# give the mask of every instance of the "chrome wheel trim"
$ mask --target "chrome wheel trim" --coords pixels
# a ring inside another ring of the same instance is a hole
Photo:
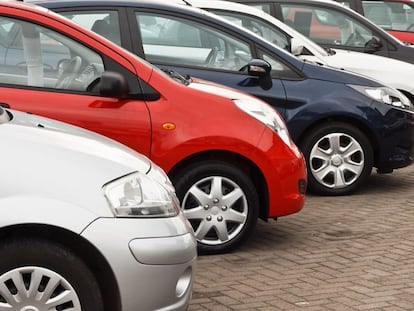
[[[309,165],[312,175],[319,183],[328,188],[335,189],[339,189],[344,188],[354,183],[361,175],[365,166],[364,157],[364,151],[362,147],[356,139],[349,135],[344,133],[331,133],[318,140],[311,150],[309,157]]]
[[[203,179],[194,184],[187,192],[182,202],[182,206],[184,214],[193,227],[196,238],[200,243],[213,246],[225,243],[235,238],[241,231],[245,225],[248,217],[248,202],[245,194],[241,188],[230,179],[220,176],[212,176]]]
[[[51,270],[45,268],[34,266],[28,266],[26,267],[20,267],[6,272],[0,276],[0,310],[15,310],[30,311],[53,310],[67,310],[80,311],[81,307],[79,298],[75,290],[65,278]]]

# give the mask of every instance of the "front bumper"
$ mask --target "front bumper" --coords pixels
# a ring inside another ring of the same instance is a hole
[[[414,160],[414,113],[397,109],[391,109],[382,116],[384,124],[379,139],[377,156],[375,159],[375,166],[378,170],[379,173],[389,173],[396,169],[405,167],[412,164]]]
[[[194,279],[197,253],[196,248],[196,242],[192,230],[185,219],[181,216],[170,218],[143,219],[123,218],[99,218],[87,227],[81,235],[91,242],[103,255],[112,269],[119,287],[122,307],[122,311],[151,310],[186,310],[191,298]]]
[[[254,155],[259,157],[256,161],[259,165],[267,185],[268,193],[268,213],[267,217],[272,218],[292,214],[298,212],[303,208],[305,201],[305,194],[307,182],[307,175],[306,164],[303,156],[299,149],[292,142],[292,146],[287,146],[279,138],[275,144],[275,135],[272,131],[268,130],[263,135],[258,147],[259,152]]]

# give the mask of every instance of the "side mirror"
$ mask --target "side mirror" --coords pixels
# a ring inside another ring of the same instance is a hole
[[[268,75],[270,75],[271,69],[271,64],[266,61],[262,59],[254,59],[250,60],[247,66],[248,66],[248,74],[252,76],[256,76],[261,77]]]
[[[120,98],[120,99],[128,97],[129,91],[128,84],[126,78],[121,74],[116,72],[104,71],[98,83],[99,94],[103,96],[109,97]]]
[[[259,78],[259,84],[264,90],[268,90],[272,87],[271,68],[271,64],[268,62],[262,59],[253,59],[248,63],[247,67],[248,73],[251,76],[255,76]]]
[[[300,40],[299,40],[295,38],[291,38],[290,43],[290,51],[292,55],[298,56],[302,54],[304,48],[303,44],[301,44]]]
[[[372,52],[372,53],[380,49],[383,45],[381,41],[378,37],[374,36],[367,42],[366,41],[365,48],[365,52]]]

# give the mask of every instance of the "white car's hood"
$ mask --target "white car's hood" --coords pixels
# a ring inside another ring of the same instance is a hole
[[[414,94],[414,65],[409,63],[390,58],[369,54],[337,49],[334,54],[313,56],[305,55],[301,55],[300,58],[324,64],[332,67],[339,68],[354,72],[376,80],[400,90],[404,90]]]

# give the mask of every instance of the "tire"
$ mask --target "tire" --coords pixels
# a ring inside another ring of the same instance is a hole
[[[259,206],[259,200],[255,187],[249,178],[238,168],[230,164],[219,161],[205,161],[192,164],[174,178],[176,191],[184,214],[192,226],[196,236],[199,254],[215,254],[229,252],[236,248],[249,237],[257,222]]]
[[[373,165],[373,153],[371,145],[368,139],[360,130],[353,126],[342,122],[331,122],[314,129],[302,141],[301,148],[307,164],[308,176],[308,187],[310,192],[322,195],[329,195],[333,196],[350,194],[356,191],[371,173]]]
[[[97,282],[88,268],[78,257],[68,250],[61,246],[45,240],[31,239],[15,239],[8,241],[2,242],[0,248],[0,310],[85,310],[100,311],[104,310],[102,297]]]

